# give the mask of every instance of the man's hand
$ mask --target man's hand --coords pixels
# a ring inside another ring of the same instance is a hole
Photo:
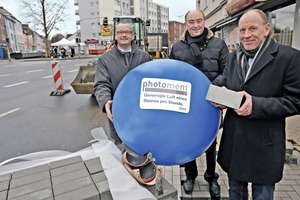
[[[227,107],[223,105],[216,103],[212,102],[213,105],[221,110],[228,108]]]
[[[107,116],[111,121],[112,122],[113,122],[113,118],[111,110],[112,105],[113,101],[112,100],[108,100],[106,104],[105,105],[105,111],[107,115]]]
[[[245,99],[245,101],[240,108],[235,110],[236,113],[241,116],[248,116],[252,114],[252,96],[246,92],[245,91],[241,91],[241,92],[243,95]]]

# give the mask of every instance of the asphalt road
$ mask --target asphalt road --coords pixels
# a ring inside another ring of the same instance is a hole
[[[62,150],[74,152],[89,146],[88,142],[93,139],[90,133],[91,130],[98,127],[102,127],[107,131],[107,121],[106,117],[101,111],[94,97],[88,94],[76,94],[70,84],[74,79],[81,65],[86,65],[89,60],[95,60],[96,58],[84,59],[59,60],[65,90],[71,88],[71,92],[61,96],[50,96],[51,91],[55,91],[54,82],[51,65],[52,61],[48,60],[25,60],[21,61],[19,60],[10,62],[6,61],[0,61],[0,162],[10,158],[34,152],[49,150]]]

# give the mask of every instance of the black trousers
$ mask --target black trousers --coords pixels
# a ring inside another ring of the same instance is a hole
[[[216,161],[216,138],[210,147],[209,147],[205,153],[206,153],[206,158],[207,168],[205,173],[210,176],[214,176],[215,175]],[[196,163],[196,159],[185,164],[184,165],[186,175],[187,179],[191,179],[194,180],[197,178],[198,174],[197,166]]]

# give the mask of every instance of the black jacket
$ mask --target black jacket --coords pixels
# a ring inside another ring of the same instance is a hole
[[[228,49],[226,43],[222,40],[218,38],[214,37],[213,32],[208,29],[208,33],[207,40],[203,46],[199,47],[200,49],[203,60],[203,68],[199,70],[206,75],[211,82],[216,85],[221,85],[222,81],[222,74],[226,64],[226,60],[228,55]],[[170,59],[174,59],[182,61],[192,65],[193,61],[193,56],[191,53],[190,48],[186,41],[185,32],[184,32],[180,40],[174,43],[172,47],[170,55]]]

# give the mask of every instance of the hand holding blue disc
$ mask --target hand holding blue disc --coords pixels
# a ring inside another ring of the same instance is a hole
[[[194,67],[186,63],[180,61],[163,59],[151,61],[143,64],[130,71],[121,81],[114,96],[112,109],[114,120],[114,126],[119,136],[125,144],[137,153],[141,155],[147,152],[151,152],[159,165],[177,165],[186,163],[193,160],[206,151],[214,140],[218,131],[220,120],[220,110],[214,107],[210,102],[205,99],[210,83],[208,79],[204,74]]]

